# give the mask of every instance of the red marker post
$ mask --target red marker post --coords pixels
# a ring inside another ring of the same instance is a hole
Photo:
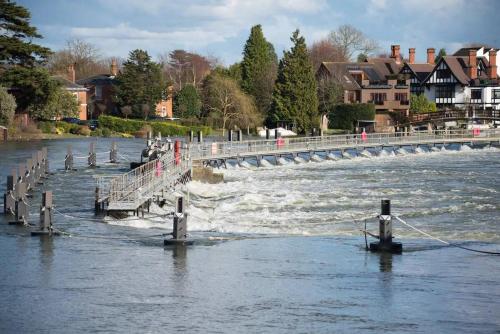
[[[180,141],[178,140],[176,140],[174,146],[174,152],[175,164],[178,165],[180,164],[181,160],[181,154]]]

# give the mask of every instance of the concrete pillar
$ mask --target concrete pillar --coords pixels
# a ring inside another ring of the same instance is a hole
[[[402,243],[393,242],[392,229],[392,224],[391,207],[390,200],[381,200],[381,213],[379,216],[379,241],[374,243],[370,243],[370,250],[374,252],[379,252],[402,253]]]
[[[229,129],[228,132],[228,140],[230,143],[233,139],[233,133],[231,129]]]
[[[269,140],[270,138],[270,129],[266,129],[266,140]]]
[[[277,128],[273,131],[276,132],[274,134],[276,140],[279,136],[278,128]]]
[[[65,170],[73,170],[73,157],[71,145],[68,145],[67,149],[67,153],[65,157],[64,164],[65,162]]]
[[[239,142],[243,140],[243,135],[242,130],[238,130],[237,133],[237,141]]]
[[[96,158],[95,147],[95,143],[91,141],[89,149],[88,163],[89,167],[96,167]]]
[[[189,139],[188,137],[189,144],[190,142],[191,144],[194,140],[194,131],[190,130],[188,134]]]
[[[202,131],[198,131],[197,135],[197,139],[198,143],[202,143],[203,141],[203,135]]]
[[[117,163],[118,159],[118,155],[117,146],[115,141],[113,141],[111,145],[110,154],[110,162],[113,163]]]

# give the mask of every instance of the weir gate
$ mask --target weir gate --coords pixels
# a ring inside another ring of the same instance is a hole
[[[390,147],[394,148],[409,147],[414,149],[420,146],[437,147],[454,143],[475,145],[500,145],[500,129],[481,130],[474,129],[470,130],[448,130],[412,133],[382,133],[285,138],[279,137],[274,139],[258,140],[212,142],[184,143],[176,142],[173,148],[157,158],[146,163],[124,174],[111,176],[102,176],[96,177],[96,196],[95,203],[96,211],[103,210],[109,212],[133,212],[139,214],[139,210],[148,208],[152,201],[161,202],[165,197],[179,189],[180,185],[185,184],[191,180],[193,164],[200,166],[225,166],[227,160],[235,160],[239,162],[250,158],[256,160],[259,167],[264,157],[274,157],[277,163],[279,157],[291,156],[295,157],[299,154],[305,154],[311,157],[318,152],[326,153],[327,158],[330,152],[353,150],[358,151],[368,149]]]

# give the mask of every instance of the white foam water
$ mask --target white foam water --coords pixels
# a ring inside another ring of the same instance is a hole
[[[369,152],[369,151],[365,149],[365,151],[364,149],[361,153],[360,151],[360,156],[367,158],[371,158],[372,156],[371,152]]]
[[[294,162],[298,164],[301,164],[307,162],[304,159],[298,156],[294,157]]]
[[[349,152],[345,151],[342,152],[342,157],[345,159],[352,159],[353,157]]]
[[[310,159],[311,161],[316,162],[320,162],[324,160],[317,155],[318,154],[313,154]]]
[[[422,154],[427,152],[422,148],[421,147],[417,147],[415,150],[416,155],[417,154]]]
[[[469,151],[473,149],[469,146],[464,144],[465,145],[461,145],[459,149],[461,151]]]
[[[240,167],[250,169],[254,168],[254,166],[252,166],[249,162],[245,161],[240,161],[239,164]]]
[[[403,155],[407,155],[408,153],[409,152],[405,149],[401,147],[402,148],[398,148],[396,151],[396,154]]]
[[[289,164],[289,162],[286,158],[282,157],[279,157],[277,161],[278,165],[284,166],[285,165]]]
[[[263,160],[260,160],[260,167],[270,167],[274,166],[274,165],[270,163],[270,162],[265,159],[261,159]]]
[[[327,155],[327,159],[329,160],[336,161],[340,159],[338,156],[332,153],[330,153]]]

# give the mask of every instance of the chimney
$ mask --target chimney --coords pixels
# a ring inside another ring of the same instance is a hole
[[[409,48],[409,62],[410,64],[414,64],[415,62],[415,48]]]
[[[399,63],[401,62],[400,53],[400,46],[398,45],[391,45],[391,58],[395,59],[396,63],[400,64]]]
[[[68,65],[67,72],[68,80],[69,80],[73,83],[75,83],[76,75],[75,70],[73,62],[72,64]]]
[[[477,79],[477,65],[476,50],[472,49],[469,49],[468,59],[469,65],[468,70],[468,74],[471,80],[473,80]]]
[[[428,48],[427,51],[427,63],[430,64],[434,64],[435,62],[435,49],[433,48]]]
[[[490,65],[488,71],[488,75],[489,79],[493,79],[492,80],[497,78],[497,68],[496,59],[497,51],[494,49],[493,49],[489,51],[489,63]]]
[[[118,73],[118,67],[117,62],[115,58],[113,58],[112,61],[110,68],[110,73],[112,76],[116,76]]]

